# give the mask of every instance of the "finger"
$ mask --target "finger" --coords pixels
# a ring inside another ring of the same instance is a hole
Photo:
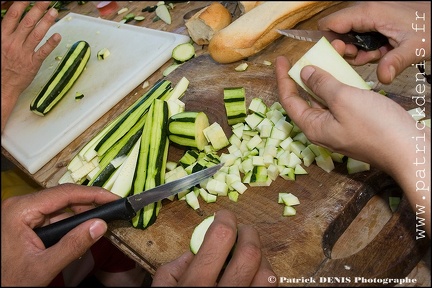
[[[291,119],[296,123],[302,118],[302,114],[308,109],[310,108],[306,100],[301,97],[298,92],[296,83],[288,76],[288,71],[291,67],[287,59],[283,56],[279,56],[276,60],[276,76],[278,88],[278,93],[280,102]]]
[[[100,187],[92,187],[75,184],[63,184],[52,188],[47,189],[28,195],[27,201],[31,202],[38,203],[37,208],[29,208],[31,213],[34,215],[49,215],[55,212],[62,210],[67,207],[78,204],[93,204],[91,203],[102,204],[117,200],[118,196]],[[42,224],[40,221],[42,217],[31,217],[26,220],[28,221],[27,225],[33,228]]]
[[[192,252],[188,251],[173,261],[163,265],[157,270],[154,277],[153,276],[152,286],[166,287],[169,286],[177,286],[178,282],[185,273],[194,256]]]
[[[389,84],[393,81],[395,77],[401,73],[408,67],[412,64],[420,63],[424,58],[418,49],[409,45],[404,43],[396,49],[389,51],[379,62],[377,67],[377,71],[378,79],[384,84]],[[419,57],[415,54],[418,53]]]
[[[19,24],[19,22],[25,10],[28,6],[30,2],[28,1],[14,1],[14,3],[8,8],[7,12],[3,18],[1,26],[2,32],[2,38],[3,36],[7,37],[15,31]]]
[[[38,49],[34,55],[34,60],[41,64],[55,48],[57,47],[61,40],[61,35],[57,33],[55,33]]]
[[[301,71],[300,75],[303,81],[308,88],[310,88],[313,93],[317,95],[325,101],[330,108],[338,99],[335,95],[344,94],[342,93],[336,93],[342,89],[346,89],[347,86],[338,81],[332,76],[327,72],[315,66],[308,65],[304,67]]]
[[[353,31],[362,32],[375,31],[375,21],[364,21],[364,15],[370,15],[372,11],[367,3],[362,3],[362,5],[356,5],[342,9],[320,19],[318,23],[319,30],[330,30],[339,33],[347,33],[353,30]]]
[[[50,8],[40,20],[34,27],[30,34],[28,36],[23,44],[23,49],[28,49],[33,51],[41,42],[47,33],[47,32],[55,22],[56,17],[58,16],[58,11],[54,8]],[[57,35],[55,40],[59,40]]]
[[[52,268],[60,271],[70,263],[80,257],[96,242],[107,232],[107,224],[103,220],[97,219],[92,220],[89,220],[77,226],[64,236],[55,244],[45,250],[43,254],[45,259],[48,261],[55,261],[57,267]],[[59,259],[56,255],[64,255]],[[56,259],[54,260],[47,260],[49,259]]]
[[[251,283],[250,286],[259,287],[269,286],[276,287],[278,286],[278,279],[272,268],[270,263],[267,258],[263,255],[260,264],[260,266]]]
[[[215,219],[208,229],[203,242],[198,252],[195,256],[188,268],[184,276],[179,283],[179,285],[189,286],[192,284],[199,286],[213,286],[215,285],[220,272],[236,240],[237,232],[237,224],[235,215],[233,213],[226,210],[220,210],[215,215]]]
[[[15,31],[16,37],[20,43],[24,43],[26,39],[33,30],[44,14],[50,3],[50,1],[44,1],[42,2],[36,1],[34,5],[25,15],[20,22]]]
[[[218,284],[220,286],[249,286],[258,270],[259,269],[262,256],[261,249],[261,242],[257,230],[252,227],[253,226],[238,225],[238,236],[234,252]]]

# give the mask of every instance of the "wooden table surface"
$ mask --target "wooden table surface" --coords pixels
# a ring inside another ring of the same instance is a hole
[[[188,247],[188,243],[180,243],[189,237],[191,229],[198,223],[200,218],[183,203],[169,203],[163,207],[156,223],[151,227],[143,231],[132,228],[127,222],[115,222],[110,225],[108,238],[117,246],[133,259],[150,272],[154,273],[158,266],[177,257]],[[341,231],[338,239],[332,245],[331,259],[342,259],[357,252],[368,245],[392,217],[392,212],[386,211],[383,199],[374,195],[369,201],[350,224],[344,225],[345,232]],[[146,91],[140,85],[64,149],[35,174],[29,174],[2,146],[2,153],[44,188],[55,186],[60,177],[65,173],[67,165],[72,158],[104,125],[116,117]],[[311,43],[300,43],[293,40],[280,38],[260,53],[246,59],[251,68],[248,77],[255,82],[250,87],[256,87],[258,79],[263,79],[271,84],[259,83],[265,98],[269,101],[275,101],[275,84],[273,80],[273,66],[263,68],[261,64],[265,59],[273,62],[276,56],[284,54],[293,62],[304,53]],[[206,47],[195,45],[197,54],[193,62],[186,64],[167,77],[175,83],[183,76],[187,76],[191,83],[189,103],[187,94],[184,99],[186,104],[196,102],[197,96],[193,93],[199,90],[194,84],[201,85],[215,76],[228,77],[238,63],[221,65],[213,62],[207,53]],[[187,35],[187,31],[184,25],[183,15],[193,9],[207,5],[210,1],[176,3],[172,13],[172,24],[168,25],[162,21],[152,21],[156,14],[140,11],[145,7],[155,5],[157,1],[134,1],[122,2],[118,1],[119,9],[126,6],[132,14],[147,16],[143,22],[131,21],[130,25],[140,26]],[[374,89],[384,89],[392,97],[407,109],[416,107],[409,97],[415,94],[415,76],[417,72],[416,67],[410,67],[390,85],[382,85],[377,82],[374,63],[355,68],[365,80],[377,83]],[[406,277],[417,280],[408,286],[430,286],[430,247],[421,259],[412,265],[413,269]],[[183,231],[175,231],[171,237],[156,231],[158,229],[173,229],[167,212],[177,215],[194,219]],[[70,10],[60,11],[59,19],[70,12],[99,17],[96,7],[90,2],[78,6],[78,1],[73,1],[66,6]],[[291,275],[282,263],[290,260],[280,258],[290,256],[284,252],[291,247],[279,248],[276,254],[266,250],[279,275],[287,277]],[[349,4],[343,3],[332,7],[301,23],[296,27],[307,29],[316,29],[316,20]],[[162,71],[172,63],[171,59],[146,80],[152,85],[162,77]],[[124,15],[117,15],[115,12],[102,18],[119,22]],[[334,181],[346,184],[353,179],[347,180],[346,175],[339,179],[338,176],[331,176]],[[426,111],[430,118],[430,86],[428,86],[427,97],[428,107]],[[366,182],[373,178],[367,175],[356,180]],[[202,77],[192,78],[201,73],[209,73],[208,78]],[[219,208],[232,207],[230,203],[223,202]],[[235,2],[227,2],[230,9],[234,12]],[[211,214],[214,208],[205,207],[204,211]],[[315,275],[320,275],[320,269],[316,268]],[[172,155],[179,155],[180,151],[174,151]],[[246,222],[253,218],[244,217]],[[239,76],[237,81],[244,81]],[[321,180],[322,183],[327,184],[326,180]],[[305,180],[305,188],[309,185]],[[372,176],[380,174],[373,172]],[[371,225],[371,219],[376,222]],[[306,273],[300,276],[307,277]],[[398,276],[404,277],[407,273]]]

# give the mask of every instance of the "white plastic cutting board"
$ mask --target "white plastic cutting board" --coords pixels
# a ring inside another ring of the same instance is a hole
[[[38,74],[32,83],[19,98],[2,135],[2,146],[22,165],[32,174],[36,172],[110,109],[171,58],[172,49],[179,44],[191,40],[188,36],[150,29],[72,13],[70,13],[51,27],[47,34],[47,38],[55,32],[62,34],[62,41],[44,62]],[[30,102],[49,78],[57,66],[58,62],[55,58],[64,55],[68,48],[78,40],[86,40],[90,45],[92,54],[85,70],[66,96],[45,116],[39,116],[30,111]],[[111,54],[105,61],[97,60],[96,52],[103,48],[108,48]],[[75,101],[75,92],[82,92],[85,97],[79,101]]]

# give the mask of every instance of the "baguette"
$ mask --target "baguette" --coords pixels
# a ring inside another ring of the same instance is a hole
[[[239,1],[238,5],[242,15],[248,12],[257,6],[265,2],[263,1]]]
[[[185,26],[187,27],[189,35],[194,42],[199,45],[208,45],[210,40],[217,32],[226,27],[231,23],[232,17],[228,9],[218,2],[214,2],[205,7],[192,16],[189,20],[186,21]]]
[[[323,10],[340,2],[330,1],[317,1],[273,2],[269,1],[261,4],[240,17],[214,35],[210,41],[208,48],[209,54],[216,62],[223,63],[231,63],[251,56],[259,52],[275,40],[281,36],[275,29],[288,29],[293,27],[298,23],[311,17]]]

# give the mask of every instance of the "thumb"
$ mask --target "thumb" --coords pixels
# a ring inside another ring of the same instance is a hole
[[[73,261],[80,257],[96,242],[107,232],[107,225],[105,221],[98,219],[91,219],[77,226],[61,238],[60,241],[46,250],[48,253],[47,258],[54,257],[51,259],[56,259],[57,263],[53,263],[57,269],[61,270]]]
[[[318,67],[309,65],[304,67],[301,71],[300,75],[302,80],[305,84],[317,97],[319,97],[318,101],[323,102],[330,108],[331,104],[335,99],[337,95],[341,95],[340,90],[345,89],[348,87],[337,80],[329,73]]]

